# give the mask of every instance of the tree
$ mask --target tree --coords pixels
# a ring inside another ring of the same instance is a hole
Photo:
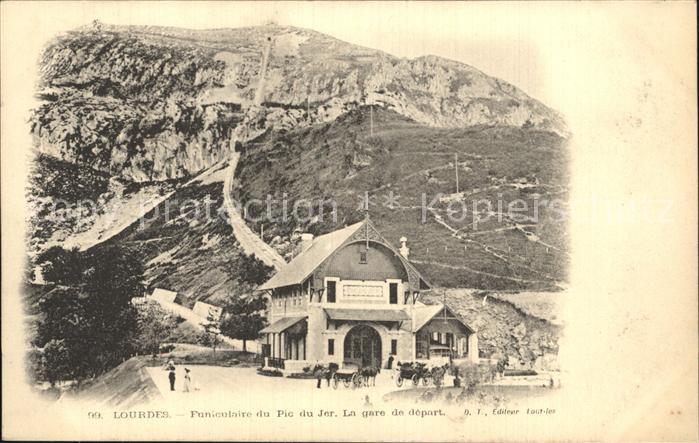
[[[166,312],[155,302],[150,302],[139,307],[137,315],[137,333],[135,336],[135,348],[142,352],[151,354],[154,356],[158,353],[161,343],[168,338],[178,325],[176,319]]]
[[[42,275],[45,281],[63,285],[78,285],[82,280],[82,273],[84,269],[84,260],[82,255],[77,247],[67,250],[57,246],[53,246],[40,254],[37,258],[36,263],[41,266],[42,271]]]
[[[66,344],[65,340],[51,340],[44,346],[41,367],[43,378],[46,380],[54,387],[57,381],[67,379],[71,377],[71,359],[70,352]]]
[[[264,313],[267,301],[265,297],[261,294],[250,294],[250,295],[236,297],[229,301],[225,309],[228,314],[221,323],[221,329],[222,333],[230,337],[243,341],[243,351],[247,351],[246,346],[247,340],[253,340],[259,338],[259,331],[265,327],[267,323]]]
[[[211,347],[215,355],[216,349],[221,342],[219,335],[221,333],[219,321],[212,312],[208,312],[207,318],[202,324],[204,330],[199,338],[199,342],[204,346]]]
[[[62,279],[62,283],[71,285],[58,287],[46,294],[39,302],[39,319],[36,346],[43,347],[54,341],[60,342],[67,350],[70,369],[66,375],[78,380],[101,373],[117,365],[132,353],[137,324],[135,309],[131,303],[131,298],[141,294],[143,289],[141,282],[143,270],[139,260],[132,256],[129,251],[117,246],[109,246],[87,253],[53,250],[50,271],[56,276],[70,274],[70,281]],[[67,260],[56,260],[55,257],[68,258]],[[66,355],[56,351],[52,349],[57,355]]]
[[[273,266],[268,266],[262,261],[253,255],[240,254],[240,258],[238,261],[235,278],[237,278],[239,282],[247,283],[253,286],[258,286],[267,281],[274,270]]]

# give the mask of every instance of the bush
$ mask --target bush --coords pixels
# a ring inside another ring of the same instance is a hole
[[[496,364],[496,369],[498,373],[503,374],[505,370],[509,363],[509,358],[505,355],[498,360]]]
[[[278,377],[283,377],[283,375],[282,371],[276,368],[270,369],[264,369],[260,368],[257,370],[258,374],[267,376]]]
[[[43,376],[53,387],[57,381],[70,378],[72,376],[71,369],[71,357],[69,349],[64,340],[54,340],[49,341],[44,348],[42,363],[42,368]]]
[[[487,364],[468,364],[468,363],[458,367],[459,374],[463,380],[463,385],[468,388],[472,389],[476,386],[482,383],[492,381],[494,373],[494,366]]]
[[[532,370],[507,370],[504,372],[504,376],[533,376],[538,374],[536,371]]]
[[[171,352],[175,349],[175,345],[173,344],[162,344],[161,346],[160,344],[159,351],[161,353],[167,353]]]
[[[178,324],[174,331],[166,338],[166,342],[180,343],[191,344],[199,344],[199,337],[200,331],[195,328],[194,326],[186,322]]]

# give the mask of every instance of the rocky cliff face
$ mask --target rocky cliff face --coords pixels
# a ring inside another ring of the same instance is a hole
[[[41,55],[40,97],[46,100],[31,119],[37,147],[43,153],[138,182],[172,179],[190,175],[224,159],[234,141],[249,138],[268,129],[289,129],[330,121],[358,106],[368,104],[389,108],[422,124],[443,127],[461,127],[479,125],[524,126],[568,134],[561,116],[512,86],[488,76],[470,66],[432,56],[408,60],[352,45],[309,30],[275,26],[206,31],[167,28],[106,26],[76,30],[53,41]]]
[[[478,331],[479,349],[484,356],[495,359],[508,355],[510,369],[526,369],[530,368],[548,370],[558,369],[557,357],[559,346],[558,342],[561,332],[562,326],[553,324],[545,320],[527,314],[513,304],[491,297],[487,292],[458,289],[449,289],[444,296],[447,304],[472,327]],[[441,294],[434,293],[425,297],[425,302],[430,303],[443,301]],[[541,293],[547,295],[553,300],[561,295],[556,293]],[[518,294],[510,295],[515,299]]]

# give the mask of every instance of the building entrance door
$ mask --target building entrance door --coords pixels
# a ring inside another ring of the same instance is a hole
[[[365,325],[359,325],[352,328],[347,334],[344,341],[344,358],[345,362],[353,363],[361,367],[373,367],[380,368],[381,364],[381,338],[377,331],[372,327]]]

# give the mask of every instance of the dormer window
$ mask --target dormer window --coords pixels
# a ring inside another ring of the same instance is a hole
[[[362,264],[367,264],[367,252],[366,250],[364,251],[360,251],[359,258],[359,263]]]

